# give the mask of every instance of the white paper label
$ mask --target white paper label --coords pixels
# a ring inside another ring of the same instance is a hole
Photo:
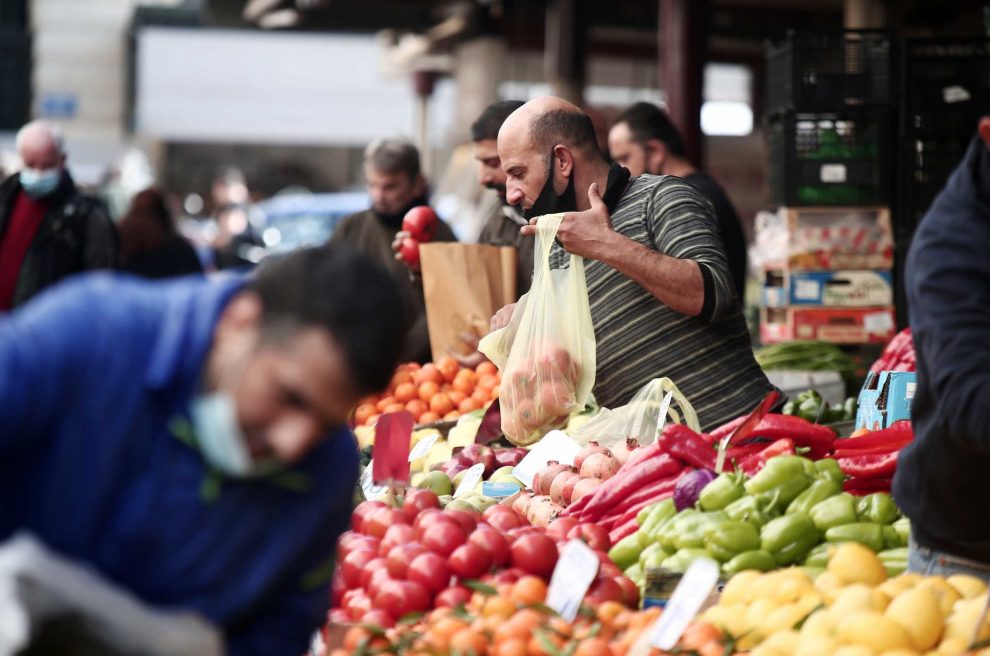
[[[971,99],[970,93],[964,88],[957,85],[956,85],[943,88],[943,99],[945,103],[950,104],[967,101]]]
[[[821,293],[821,286],[819,282],[815,280],[802,279],[798,279],[795,284],[794,293],[795,298],[799,300],[814,301],[820,297]]]
[[[917,383],[907,383],[905,393],[906,399],[911,400],[915,395]]]
[[[368,463],[359,481],[366,500],[377,500],[386,493],[388,489],[388,485],[375,485],[373,479],[373,460]]]
[[[419,440],[416,445],[411,451],[409,457],[409,462],[411,462],[427,455],[432,447],[438,440],[440,436],[439,433],[434,433]]]
[[[562,431],[556,430],[547,434],[513,469],[513,476],[521,482],[528,488],[532,488],[533,479],[537,473],[545,467],[550,460],[554,460],[566,465],[573,465],[575,458],[582,448]]]
[[[465,495],[474,489],[483,476],[485,467],[483,463],[477,463],[466,470],[465,475],[454,494],[454,498],[459,498]]]
[[[675,647],[687,627],[697,614],[716,586],[719,578],[719,567],[717,563],[707,558],[698,558],[691,563],[664,609],[663,613],[648,633],[650,637],[650,644],[662,650],[670,650]]]
[[[868,333],[885,334],[891,331],[894,327],[893,319],[889,312],[879,312],[864,315],[864,327]]]
[[[551,578],[547,595],[547,605],[568,622],[573,622],[584,598],[599,569],[600,561],[597,555],[582,540],[572,539],[563,548]]]
[[[666,394],[662,402],[658,416],[656,433],[652,443],[655,443],[659,439],[662,434],[667,422],[669,408],[672,401],[672,391]]]
[[[844,183],[847,179],[847,173],[846,166],[842,164],[823,164],[820,169],[820,181],[826,183]]]

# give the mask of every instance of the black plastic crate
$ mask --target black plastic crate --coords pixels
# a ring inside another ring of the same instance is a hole
[[[788,206],[826,206],[888,204],[890,199],[890,170],[891,128],[889,111],[875,109],[838,112],[808,113],[787,112],[770,120],[767,127],[769,159],[769,178],[775,204]]]
[[[975,132],[975,120],[990,108],[990,39],[953,40],[937,39],[910,39],[905,41],[903,48],[902,67],[903,84],[901,130],[907,133],[942,134],[954,134],[961,130]]]
[[[890,105],[895,95],[892,82],[893,48],[891,35],[887,31],[871,30],[847,30],[826,32],[790,31],[783,42],[767,45],[767,110],[772,113],[788,110],[805,111],[835,111],[850,106]]]

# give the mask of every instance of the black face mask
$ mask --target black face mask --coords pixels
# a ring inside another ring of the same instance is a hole
[[[576,197],[573,174],[569,179],[567,186],[562,194],[558,196],[555,192],[553,186],[553,152],[551,152],[546,183],[531,208],[522,212],[527,220],[547,214],[567,212],[577,211]]]

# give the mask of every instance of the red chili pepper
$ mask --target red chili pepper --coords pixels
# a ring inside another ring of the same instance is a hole
[[[609,536],[611,543],[615,544],[620,540],[634,533],[639,527],[634,518],[632,520],[615,528],[610,531]]]
[[[622,466],[617,473],[617,475],[629,470],[648,459],[657,456],[663,452],[658,441],[649,445],[634,449],[629,458]]]
[[[770,458],[781,455],[795,455],[794,441],[785,438],[777,440],[757,453],[752,455],[738,463],[738,467],[748,476],[752,476],[759,472]]]
[[[744,415],[719,427],[708,433],[708,437],[714,442],[720,441],[724,438],[732,434],[738,427],[744,423],[748,416],[749,415]]]
[[[760,437],[773,440],[783,438],[790,438],[797,446],[810,448],[808,456],[813,459],[819,459],[831,452],[833,443],[835,439],[835,432],[828,427],[814,424],[800,417],[780,414],[771,414],[766,416],[757,428],[752,433],[752,437]]]
[[[852,477],[871,478],[890,478],[896,470],[896,465],[899,451],[889,452],[890,453],[867,455],[859,455],[847,458],[841,458],[837,460],[840,467],[845,474]]]
[[[835,441],[835,450],[852,451],[863,451],[880,447],[893,448],[900,448],[914,440],[913,428],[909,419],[896,422],[887,428],[852,438],[845,438]]]
[[[672,495],[677,482],[682,475],[688,470],[683,470],[675,474],[658,480],[645,486],[621,500],[612,508],[608,509],[603,517],[615,516],[629,512],[631,508],[638,506],[643,507]]]
[[[696,468],[714,469],[716,453],[711,444],[704,441],[699,434],[688,427],[681,424],[674,424],[666,428],[658,441],[662,450],[674,457]]]
[[[771,442],[763,441],[758,441],[733,447],[726,450],[726,462],[729,463],[735,462],[737,464],[749,457],[760,452],[768,446]]]
[[[578,512],[568,508],[565,514],[578,517],[584,521],[593,521],[601,517],[613,506],[642,487],[657,480],[667,478],[683,470],[683,464],[666,454],[662,454],[645,461],[624,473],[619,473],[608,479],[591,494],[588,503]]]
[[[901,445],[881,446],[864,449],[854,449],[836,448],[831,457],[836,459],[854,457],[868,455],[879,455],[899,451],[906,443]]]
[[[892,478],[887,477],[885,478],[851,478],[846,480],[843,484],[843,490],[857,496],[864,496],[876,492],[890,492],[892,482]]]

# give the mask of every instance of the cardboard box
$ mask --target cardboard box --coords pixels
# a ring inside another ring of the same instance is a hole
[[[872,430],[886,428],[897,421],[911,419],[911,408],[917,385],[917,374],[913,372],[900,372],[884,371],[878,373],[870,372],[859,395],[856,428],[865,428]]]
[[[762,343],[772,343],[795,340],[821,340],[839,344],[887,343],[897,331],[893,306],[864,308],[765,308],[761,310],[760,334]]]
[[[779,238],[757,235],[757,244],[764,244],[768,251],[763,253],[766,268],[797,270],[830,270],[847,269],[888,270],[893,267],[894,243],[889,209],[885,207],[821,207],[793,208],[781,207],[773,221],[767,222],[760,227],[760,231],[776,231]]]
[[[890,270],[782,271],[766,271],[763,298],[764,307],[804,306],[809,307],[865,307],[888,306],[893,304],[893,276]]]

